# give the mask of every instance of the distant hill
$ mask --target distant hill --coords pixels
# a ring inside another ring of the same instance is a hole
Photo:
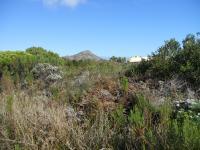
[[[84,51],[83,51],[77,54],[70,56],[65,56],[64,58],[71,60],[78,60],[76,61],[81,60],[94,60],[98,61],[103,59],[99,57],[95,55],[95,54],[88,50]]]

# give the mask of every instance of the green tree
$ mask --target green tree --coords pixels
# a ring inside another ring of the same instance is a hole
[[[171,40],[165,41],[165,44],[159,48],[157,52],[152,54],[154,55],[152,56],[156,57],[160,57],[162,59],[166,60],[177,55],[180,50],[181,50],[180,43],[174,39],[169,39]]]
[[[125,63],[126,62],[126,58],[124,57],[118,57],[112,56],[110,59],[110,61],[121,63]]]
[[[179,42],[174,39],[169,39],[171,40],[165,41],[165,44],[158,49],[155,53],[153,53],[151,61],[152,65],[151,72],[152,75],[157,77],[159,78],[163,78],[165,79],[171,77],[171,74],[172,76],[173,72],[171,72],[171,67],[173,66],[172,61],[171,59],[177,55],[181,50],[181,48]]]
[[[178,74],[183,78],[190,82],[191,84],[196,86],[199,87],[200,83],[200,41],[199,37],[191,34],[190,34],[186,36],[186,37],[183,41],[183,49],[179,54],[178,53],[174,59],[173,58],[174,71]]]

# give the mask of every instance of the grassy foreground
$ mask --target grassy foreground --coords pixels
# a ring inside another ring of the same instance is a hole
[[[125,63],[123,59],[115,59],[111,61],[72,61],[63,59],[56,54],[41,48],[33,47],[28,49],[24,52],[14,51],[8,51],[0,52],[0,149],[4,150],[11,149],[19,150],[26,149],[72,149],[83,150],[87,149],[91,150],[106,149],[126,150],[139,149],[187,149],[196,150],[200,149],[200,119],[199,86],[200,41],[197,37],[190,35],[184,39],[182,48],[174,39],[166,42],[157,52],[152,55],[150,60],[136,65]],[[188,98],[197,100],[194,105],[177,109],[173,102],[178,101]],[[172,85],[173,77],[176,76],[180,82],[187,86]],[[33,69],[39,64],[41,70]],[[190,89],[190,94],[187,94],[187,89]],[[159,83],[164,84],[163,87]]]

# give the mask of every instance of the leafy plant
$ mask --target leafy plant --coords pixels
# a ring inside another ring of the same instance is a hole
[[[128,78],[124,77],[121,78],[121,83],[122,89],[125,94],[127,94],[128,90]]]
[[[128,118],[129,122],[135,126],[138,127],[144,127],[144,119],[143,114],[138,107],[135,107],[134,110],[132,110]]]

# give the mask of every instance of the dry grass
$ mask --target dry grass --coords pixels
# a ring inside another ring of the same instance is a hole
[[[66,119],[65,110],[66,106],[58,104],[56,101],[50,101],[47,97],[41,96],[30,97],[23,92],[16,92],[16,91],[7,95],[1,95],[0,104],[0,141],[0,145],[1,149],[13,149],[17,146],[21,147],[24,149],[78,149],[89,149],[91,148],[98,149],[109,146],[108,142],[111,134],[109,132],[109,121],[106,114],[101,111],[100,110],[95,119],[93,124],[91,125],[89,120],[82,124],[78,124],[77,122],[69,121]]]

